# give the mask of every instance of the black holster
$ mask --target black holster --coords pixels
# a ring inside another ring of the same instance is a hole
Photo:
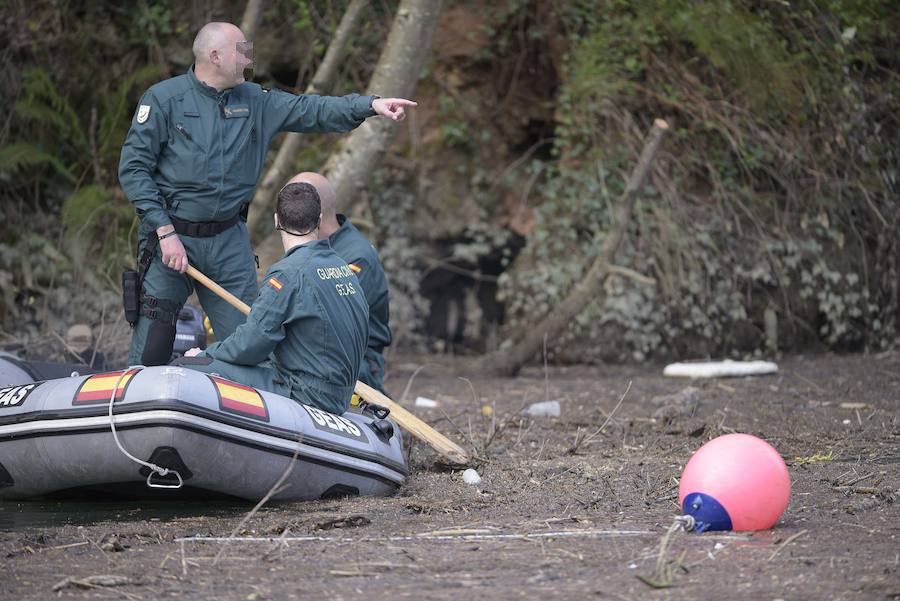
[[[138,256],[137,269],[125,268],[122,274],[122,283],[123,305],[126,320],[132,328],[136,325],[140,314],[142,299],[143,280],[148,270],[159,244],[158,239],[155,234],[151,232],[143,249]]]
[[[133,329],[139,319],[141,288],[141,279],[137,271],[133,269],[127,268],[122,272],[122,288],[124,312],[126,320]]]

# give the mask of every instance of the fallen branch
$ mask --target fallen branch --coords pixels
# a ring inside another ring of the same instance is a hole
[[[635,278],[636,273],[613,265],[617,251],[626,234],[635,203],[647,177],[668,125],[663,119],[656,119],[651,129],[639,160],[627,183],[625,190],[616,209],[612,226],[605,239],[602,251],[593,262],[587,273],[568,296],[547,316],[533,328],[528,328],[522,336],[489,355],[486,362],[489,370],[499,375],[514,376],[524,364],[537,355],[545,337],[555,339],[588,304],[599,302],[604,298],[604,282],[612,272],[641,281],[644,277]]]
[[[64,579],[56,584],[52,588],[52,592],[58,592],[66,588],[72,587],[86,589],[123,586],[136,583],[133,579],[127,576],[106,574],[104,575],[94,575],[81,578],[72,576]]]
[[[657,283],[656,279],[642,274],[633,270],[621,266],[613,265],[608,266],[608,271],[610,274],[617,275],[633,280],[637,282],[651,286],[655,286]]]

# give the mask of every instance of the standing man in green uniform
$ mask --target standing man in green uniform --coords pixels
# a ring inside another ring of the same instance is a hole
[[[347,410],[365,350],[368,330],[368,307],[359,281],[353,271],[331,248],[327,240],[317,238],[321,216],[320,200],[315,188],[305,183],[287,184],[279,194],[275,219],[286,254],[269,269],[245,323],[239,325],[229,337],[208,347],[205,351],[191,349],[185,355],[189,357],[208,357],[212,362],[198,365],[195,360],[180,360],[180,365],[221,376],[252,387],[276,393],[339,415]]]
[[[323,216],[319,232],[320,238],[328,239],[334,251],[347,262],[359,279],[369,307],[369,337],[364,359],[360,367],[359,380],[383,392],[384,358],[384,348],[390,345],[392,339],[389,324],[389,295],[387,278],[377,252],[372,245],[353,225],[345,215],[336,213],[336,195],[333,187],[325,177],[317,173],[305,172],[293,177],[289,182],[305,182],[314,186],[320,196]]]
[[[119,172],[121,185],[140,218],[138,300],[129,363],[151,365],[168,363],[173,345],[177,314],[194,287],[185,272],[189,262],[247,303],[253,300],[257,291],[255,265],[245,221],[247,208],[272,138],[279,132],[347,132],[357,127],[368,117],[377,114],[399,121],[405,117],[405,108],[416,104],[405,99],[387,99],[352,94],[342,97],[299,96],[276,90],[270,91],[243,79],[243,70],[252,66],[252,45],[234,24],[213,22],[202,27],[193,44],[195,63],[186,74],[155,84],[142,97],[122,149]],[[225,338],[245,319],[241,313],[202,287],[196,291],[218,337]]]

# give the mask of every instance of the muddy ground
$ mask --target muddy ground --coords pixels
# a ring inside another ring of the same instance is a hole
[[[238,534],[246,540],[227,544],[178,540],[184,537],[229,535],[251,507],[239,504],[204,515],[202,502],[170,508],[122,502],[86,525],[18,526],[0,533],[1,599],[45,599],[58,589],[59,598],[217,598],[221,599],[384,598],[534,598],[538,597],[632,599],[900,599],[900,355],[785,357],[776,376],[692,382],[662,378],[660,366],[528,368],[518,379],[483,379],[459,366],[431,358],[410,384],[407,399],[421,395],[443,401],[439,410],[415,410],[445,433],[479,451],[480,486],[463,484],[460,474],[436,467],[434,455],[419,443],[411,445],[412,476],[396,496],[301,503],[261,509]],[[735,431],[754,433],[772,442],[788,463],[793,485],[790,506],[774,530],[755,533],[677,533],[668,538],[660,572],[659,547],[677,511],[677,484],[681,469],[694,451],[712,437]],[[562,417],[521,419],[521,406],[549,398],[561,400]],[[398,398],[418,365],[395,358],[387,386]],[[72,580],[109,575],[87,589]],[[280,542],[250,541],[247,537],[281,537]],[[484,405],[493,406],[493,418],[482,415]],[[83,506],[71,505],[75,523]],[[7,502],[4,513],[16,512]]]

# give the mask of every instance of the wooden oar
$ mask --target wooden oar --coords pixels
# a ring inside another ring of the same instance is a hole
[[[467,454],[461,447],[449,439],[382,393],[361,382],[357,381],[354,389],[355,393],[365,400],[385,407],[389,409],[392,417],[402,428],[429,445],[453,464],[466,465],[469,461]],[[187,270],[188,274],[237,309],[246,315],[250,313],[250,307],[192,266],[188,265]]]

